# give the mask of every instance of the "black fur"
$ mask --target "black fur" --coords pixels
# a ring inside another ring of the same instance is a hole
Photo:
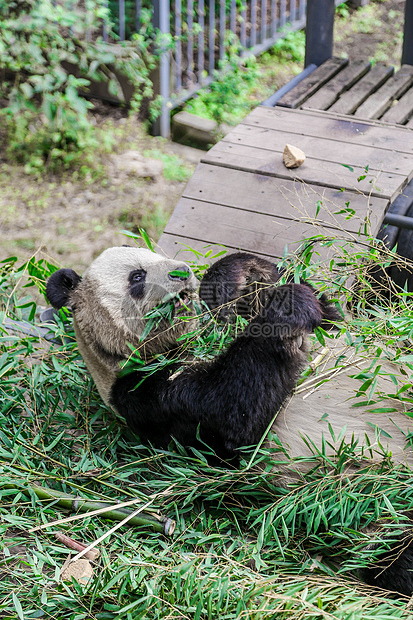
[[[227,256],[217,262],[206,271],[201,282],[199,294],[210,310],[216,313],[220,319],[228,318],[233,314],[237,314],[249,320],[262,311],[273,295],[274,285],[279,281],[283,274],[274,264],[264,259],[248,253],[234,253]],[[323,309],[323,322],[321,326],[325,329],[329,329],[331,321],[339,321],[343,318],[325,295],[321,293],[319,300]],[[312,285],[301,280],[301,283],[316,292]]]
[[[47,282],[46,293],[47,298],[55,309],[59,309],[68,305],[69,297],[71,293],[81,281],[81,277],[73,269],[60,269],[53,273]]]
[[[367,567],[360,570],[360,576],[367,584],[400,593],[410,597],[413,593],[413,539],[411,533],[405,533],[400,536],[398,541],[391,544],[390,548],[381,553],[375,563]],[[373,547],[377,547],[376,543]]]
[[[143,297],[145,290],[145,286],[146,274],[144,270],[132,270],[129,275],[129,291],[131,296],[136,299],[139,299]]]
[[[249,319],[256,315],[266,304],[269,285],[278,281],[283,274],[273,264],[266,260],[248,253],[235,253],[226,256],[218,261],[207,270],[203,276],[199,293],[201,298],[211,311],[217,311],[218,316],[222,319],[228,318],[231,314],[235,313]]]
[[[210,445],[221,458],[231,458],[239,447],[257,443],[287,396],[291,393],[306,356],[299,350],[293,338],[311,331],[323,321],[323,308],[311,290],[304,285],[292,284],[278,287],[269,303],[262,313],[252,320],[242,336],[237,339],[214,362],[198,363],[182,372],[172,380],[167,381],[171,371],[167,369],[145,378],[140,371],[117,379],[112,389],[111,404],[126,417],[128,425],[140,435],[157,445],[166,445],[172,436],[185,446],[195,445],[198,426],[201,440]]]

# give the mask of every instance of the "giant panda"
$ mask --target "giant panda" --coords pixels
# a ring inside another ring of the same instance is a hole
[[[272,430],[291,457],[309,456],[309,443],[320,444],[324,433],[334,432],[342,441],[343,431],[360,442],[360,448],[367,447],[371,459],[377,458],[373,448],[383,446],[391,450],[396,463],[412,464],[412,453],[404,444],[413,427],[399,402],[396,414],[371,414],[352,408],[349,398],[356,389],[350,379],[363,364],[342,340],[333,340],[326,358],[326,371],[334,375],[328,382],[293,394],[299,374],[308,360],[308,336],[315,328],[341,318],[334,306],[307,283],[290,283],[274,286],[281,274],[271,262],[249,254],[237,253],[224,257],[207,270],[200,285],[189,265],[142,248],[123,246],[108,249],[95,259],[82,277],[69,269],[61,269],[52,274],[47,284],[46,294],[54,308],[71,307],[78,347],[104,401],[125,418],[128,425],[143,438],[157,446],[166,446],[173,437],[184,446],[209,445],[222,460],[236,457],[239,447],[257,444],[273,420]],[[160,354],[175,359],[180,349],[182,336],[194,330],[198,321],[196,308],[201,298],[221,320],[228,320],[241,311],[248,320],[245,330],[219,355],[209,362],[197,361],[182,368],[173,363],[156,372],[136,370],[127,374],[120,373],[120,367],[130,357],[132,349],[137,349],[143,361],[148,363]],[[389,550],[382,555],[384,564],[363,570],[363,578],[369,583],[408,595],[413,594],[413,552],[408,544],[395,560],[386,564]],[[166,298],[172,299],[172,313],[147,334],[145,315]],[[279,484],[286,484],[310,466],[299,461],[294,465],[280,453]],[[276,452],[280,445],[268,443]]]

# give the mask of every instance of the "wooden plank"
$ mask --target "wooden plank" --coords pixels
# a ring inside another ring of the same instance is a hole
[[[157,252],[165,255],[172,259],[177,258],[190,263],[195,260],[196,264],[211,264],[220,258],[219,253],[225,250],[229,253],[244,251],[251,251],[250,249],[239,247],[231,247],[229,244],[221,245],[201,239],[195,239],[164,231],[159,240],[156,249]],[[259,249],[255,249],[253,253],[264,258],[278,262],[279,258],[273,254],[266,254],[259,251]],[[201,257],[198,259],[192,250],[200,253]]]
[[[287,93],[277,102],[277,106],[292,108],[296,108],[300,106],[322,86],[348,64],[348,59],[330,58],[316,69],[306,78],[300,82],[297,86]]]
[[[401,69],[378,90],[361,105],[355,112],[355,116],[361,118],[379,118],[391,106],[392,102],[404,94],[413,83],[413,66],[407,65],[402,65]]]
[[[194,262],[197,264],[212,264],[223,256],[218,254],[226,249],[228,254],[240,251],[249,252],[275,262],[278,263],[281,257],[277,256],[273,253],[265,253],[261,252],[259,247],[252,248],[248,246],[243,247],[239,243],[235,248],[228,244],[220,245],[204,239],[196,239],[179,235],[174,233],[164,232],[161,236],[156,247],[156,251],[167,256],[172,259],[177,258],[189,263]],[[334,257],[336,261],[340,261],[339,256],[351,251],[353,247],[357,248],[357,241],[348,243],[338,240],[331,248],[323,247],[318,242],[315,246],[312,262],[326,266],[329,271],[330,260]],[[198,259],[190,249],[198,251],[202,256]],[[345,251],[340,251],[342,246]],[[209,232],[205,236],[210,237]]]
[[[238,249],[207,242],[206,241],[187,238],[183,236],[169,233],[164,231],[161,236],[155,248],[158,253],[163,254],[172,259],[176,258],[190,263],[194,261],[198,264],[206,263],[211,264],[221,257],[216,255],[225,250],[231,253],[238,251]],[[263,257],[271,259],[274,256],[263,255]],[[199,253],[202,257],[198,257],[192,250]]]
[[[356,121],[353,117],[329,110],[301,109],[291,110],[287,108],[274,108],[278,112],[282,112],[291,116],[293,115],[298,118],[301,115],[310,120],[310,117],[315,117],[333,120],[343,120],[352,122]],[[356,123],[361,123],[368,126],[375,127],[387,128],[391,126],[392,132],[397,136],[402,138],[407,135],[405,126],[390,124],[380,119],[357,119]],[[270,114],[274,110],[265,106],[260,106],[253,110],[269,110]],[[248,119],[248,115],[243,122]]]
[[[413,153],[413,143],[411,134],[402,127],[394,129],[394,126],[380,125],[359,120],[352,117],[336,118],[328,112],[315,115],[313,111],[301,110],[299,115],[297,111],[278,108],[272,108],[258,107],[250,113],[242,123],[236,127],[228,136],[241,129],[252,126],[280,131],[285,131],[304,136],[323,137],[328,140],[339,142],[346,142],[352,145],[361,145],[411,154]]]
[[[354,145],[318,137],[295,134],[279,131],[272,131],[264,128],[239,126],[222,141],[226,143],[238,144],[253,147],[267,151],[269,160],[274,158],[273,152],[278,153],[284,149],[286,143],[292,144],[303,150],[308,156],[326,161],[363,168],[368,164],[373,171],[385,171],[389,173],[401,174],[404,178],[403,183],[409,182],[413,175],[413,153],[409,155],[363,145]],[[378,187],[383,190],[383,185],[379,181]],[[390,194],[391,190],[385,193]],[[216,151],[212,150],[211,154]]]
[[[353,240],[357,243],[358,237],[343,230],[339,235],[330,229],[310,224],[305,224],[291,220],[283,220],[260,214],[255,214],[252,218],[250,213],[241,211],[220,205],[188,200],[182,197],[175,209],[165,229],[165,233],[204,243],[220,244],[236,249],[280,258],[286,253],[295,253],[305,240],[321,234],[337,241],[337,245],[345,243]],[[187,245],[191,246],[190,240]]]
[[[330,110],[336,112],[347,114],[353,114],[360,105],[381,86],[394,74],[394,67],[389,67],[381,63],[377,63],[362,79],[358,81],[356,85],[344,94],[331,106]]]
[[[326,110],[333,105],[340,95],[348,90],[371,69],[371,65],[369,61],[361,60],[351,63],[330,80],[304,103],[302,107],[305,109],[309,108],[313,108],[321,110]]]
[[[360,193],[335,190],[329,187],[322,187],[256,174],[205,164],[200,164],[184,191],[183,198],[226,206],[232,208],[234,217],[238,217],[235,209],[248,212],[251,220],[255,219],[255,214],[269,215],[274,218],[288,219],[300,222],[320,224],[338,231],[345,230],[356,234],[364,224],[365,217],[368,212],[372,231],[374,235],[378,230],[389,202],[383,198],[367,197]],[[348,219],[349,211],[338,213],[350,207],[354,212],[354,216]]]
[[[391,123],[403,124],[410,119],[413,115],[413,88],[411,88],[397,101],[398,102],[394,105],[383,115],[382,120]]]
[[[252,147],[245,145],[221,141],[201,157],[202,162],[260,174],[264,174],[282,179],[300,180],[306,183],[353,191],[362,192],[391,200],[396,197],[406,181],[406,176],[392,172],[376,171],[370,168],[367,174],[364,167],[354,165],[352,171],[340,163],[333,162],[328,158],[324,160],[315,157],[307,156],[304,164],[299,169],[288,169],[284,166],[282,156],[283,149],[282,144],[278,150],[274,149],[270,151],[263,148]]]

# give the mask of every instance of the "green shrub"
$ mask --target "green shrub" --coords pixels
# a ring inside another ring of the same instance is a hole
[[[8,136],[8,155],[26,163],[28,170],[42,170],[46,166],[52,168],[78,166],[85,162],[91,166],[92,156],[98,144],[94,129],[87,112],[93,105],[80,96],[80,90],[87,91],[92,80],[107,82],[111,94],[122,98],[122,92],[116,74],[120,73],[127,77],[135,89],[133,108],[137,109],[143,96],[148,96],[151,92],[149,73],[153,63],[148,51],[150,39],[137,34],[133,41],[110,45],[104,42],[101,36],[103,25],[110,29],[107,9],[103,0],[86,0],[86,4],[76,1],[66,8],[66,3],[54,6],[52,0],[29,0],[25,2],[6,2],[0,0],[0,67],[6,78],[0,86],[0,97],[7,102],[0,115]]]
[[[214,120],[219,124],[224,123],[233,124],[248,112],[251,107],[250,93],[259,78],[259,74],[255,57],[251,56],[241,59],[240,48],[238,40],[234,38],[234,42],[226,44],[226,57],[220,64],[220,68],[214,72],[213,80],[209,87],[200,90],[196,98],[187,105],[186,109],[195,114]]]
[[[305,50],[305,33],[302,29],[298,31],[289,32],[277,41],[271,49],[271,54],[276,57],[279,62],[297,62],[301,64],[304,62]]]

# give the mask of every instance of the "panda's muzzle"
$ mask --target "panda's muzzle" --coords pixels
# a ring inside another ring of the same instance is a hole
[[[183,290],[177,294],[173,304],[174,312],[174,316],[178,312],[182,310],[190,311],[192,304],[194,296],[193,291]]]

